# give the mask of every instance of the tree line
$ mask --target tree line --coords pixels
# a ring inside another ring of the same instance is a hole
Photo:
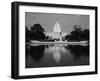
[[[86,29],[82,30],[80,25],[74,25],[73,27],[73,31],[69,32],[71,33],[65,36],[65,38],[66,40],[71,41],[85,41],[85,40],[89,41],[89,29]]]
[[[49,39],[49,36],[46,36],[45,33],[45,29],[39,24],[35,24],[32,26],[31,27],[29,31],[28,27],[25,27],[26,35],[26,42],[30,42],[28,41],[33,40],[46,41],[44,40],[49,41],[48,37]],[[70,32],[71,33],[65,36],[65,40],[70,41],[81,41],[85,40],[89,41],[89,29],[86,29],[82,30],[80,25],[74,25],[73,28],[74,29]]]

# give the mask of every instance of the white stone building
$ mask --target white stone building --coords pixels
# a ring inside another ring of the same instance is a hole
[[[55,24],[52,32],[47,32],[45,33],[47,37],[48,36],[51,38],[49,39],[54,39],[59,41],[63,41],[63,38],[66,37],[64,36],[68,34],[66,32],[62,32],[61,29],[61,28],[58,22],[55,23],[57,24]]]

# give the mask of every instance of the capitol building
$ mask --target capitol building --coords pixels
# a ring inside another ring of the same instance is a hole
[[[68,34],[66,32],[62,32],[61,29],[61,27],[58,21],[56,21],[55,25],[54,23],[53,31],[51,32],[45,32],[46,36],[48,36],[50,40],[51,39],[52,39],[56,41],[64,41],[65,40],[65,36]]]

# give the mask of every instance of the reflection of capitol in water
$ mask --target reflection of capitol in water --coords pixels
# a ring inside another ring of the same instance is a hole
[[[62,56],[62,55],[70,53],[69,52],[69,50],[66,50],[66,48],[62,46],[56,45],[52,46],[50,46],[50,47],[45,49],[45,53],[48,54],[52,54],[53,58],[57,64],[59,62]]]
[[[67,66],[82,65],[89,65],[89,46],[72,45],[57,44],[47,45],[35,45],[31,44],[33,45],[28,45],[26,48],[26,68],[30,68],[41,67],[47,67],[62,66]]]
[[[57,22],[54,24],[53,32],[46,32],[46,36],[49,36],[49,39],[54,39],[60,41],[62,41],[64,38],[66,34],[67,36],[67,33],[66,32],[62,32],[61,30],[61,26],[60,26],[59,22],[55,21]]]

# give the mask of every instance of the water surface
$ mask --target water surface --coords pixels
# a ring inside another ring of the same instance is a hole
[[[82,45],[64,45],[60,44],[46,45],[38,45],[34,44],[34,45],[29,44],[31,45],[26,45],[26,63],[25,67],[28,68],[46,67],[50,67],[63,66],[74,66],[85,65],[89,65],[89,47],[87,44],[86,46]]]

